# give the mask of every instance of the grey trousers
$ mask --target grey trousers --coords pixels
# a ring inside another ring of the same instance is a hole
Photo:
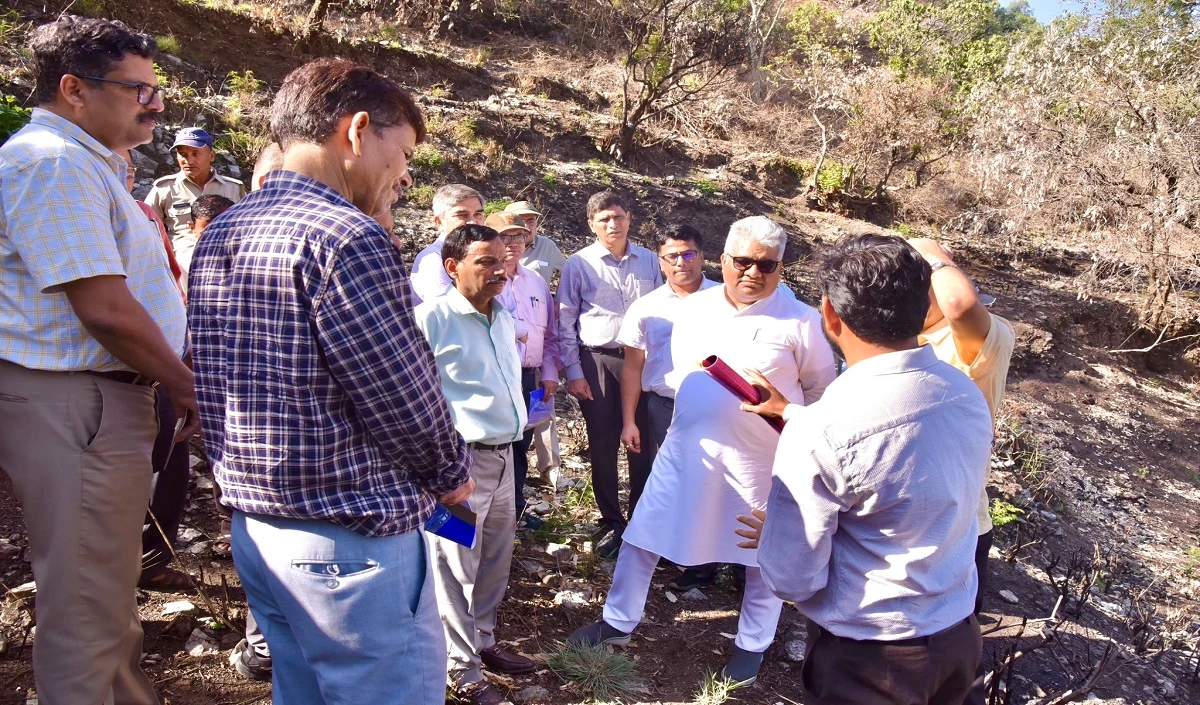
[[[480,652],[496,645],[497,611],[507,588],[514,545],[516,521],[512,450],[511,446],[502,451],[471,450],[473,461],[471,475],[477,485],[468,502],[477,516],[476,543],[473,549],[433,535],[428,537],[434,561],[435,588],[447,642],[449,679],[459,686],[482,681]]]
[[[140,668],[143,634],[137,610],[135,588],[140,570],[142,525],[151,490],[151,452],[158,429],[153,388],[122,383],[83,373],[35,371],[0,360],[0,466],[11,479],[24,513],[34,577],[37,582],[37,634],[32,655],[39,701],[45,705],[153,705],[158,702],[151,684]]]

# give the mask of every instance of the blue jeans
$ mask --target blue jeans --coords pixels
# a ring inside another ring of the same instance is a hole
[[[445,639],[434,594],[430,565],[421,531],[370,539],[326,522],[284,519],[234,512],[232,524],[232,544],[235,564],[253,614],[272,649],[274,705],[442,705],[445,699],[446,665]]]

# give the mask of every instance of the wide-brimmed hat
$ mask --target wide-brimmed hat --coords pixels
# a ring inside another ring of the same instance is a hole
[[[543,215],[535,209],[532,204],[528,201],[521,200],[510,203],[503,211],[509,213],[514,213],[518,215],[531,215],[539,217]]]
[[[501,211],[488,216],[485,222],[486,226],[493,229],[502,234],[507,231],[518,230],[528,233],[529,231],[518,214],[513,212]]]

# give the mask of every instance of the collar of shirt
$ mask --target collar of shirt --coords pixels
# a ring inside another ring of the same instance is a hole
[[[609,263],[618,265],[626,260],[639,258],[639,254],[638,250],[642,249],[627,238],[625,255],[619,258],[612,254],[604,245],[597,241],[581,250],[579,254],[583,255],[586,258],[595,262],[601,262],[608,260]]]
[[[311,177],[296,172],[281,170],[268,173],[260,190],[275,189],[284,190],[299,189],[320,197],[336,205],[352,208],[358,208],[338,191],[327,185]]]
[[[778,288],[765,297],[745,307],[739,309],[732,303],[728,295],[723,289],[721,299],[725,304],[730,314],[735,317],[740,316],[748,316],[757,314],[760,309],[768,307],[769,302],[782,295]]]
[[[926,345],[912,349],[893,352],[876,355],[861,361],[851,366],[839,377],[839,381],[847,379],[853,380],[859,377],[880,376],[910,372],[929,368],[939,362],[931,346]]]
[[[116,173],[120,176],[123,182],[126,169],[126,163],[124,159],[98,141],[77,124],[43,108],[34,108],[31,115],[30,124],[37,125],[61,134],[66,137],[75,141],[91,151],[106,163]]]
[[[499,310],[503,309],[502,303],[495,296],[489,301],[492,313],[490,318],[479,311],[475,307],[454,285],[445,294],[451,309],[457,313],[478,317],[486,326],[490,328]]]

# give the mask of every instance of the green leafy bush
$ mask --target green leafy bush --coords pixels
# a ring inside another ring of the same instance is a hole
[[[1008,502],[1001,500],[996,500],[989,506],[989,513],[994,528],[998,529],[1017,521],[1025,514],[1024,510]]]
[[[414,208],[427,209],[432,207],[433,198],[435,191],[434,187],[426,184],[409,188],[405,193],[405,197],[409,205]]]
[[[21,107],[12,95],[1,95],[0,100],[0,143],[4,142],[13,134],[19,130],[29,121],[31,114],[31,109]]]
[[[428,143],[423,143],[417,147],[413,154],[410,164],[413,168],[426,172],[434,172],[445,164],[445,157],[440,153],[436,147]]]
[[[512,202],[511,199],[496,199],[494,200],[489,200],[485,205],[485,214],[489,215],[503,210]]]

